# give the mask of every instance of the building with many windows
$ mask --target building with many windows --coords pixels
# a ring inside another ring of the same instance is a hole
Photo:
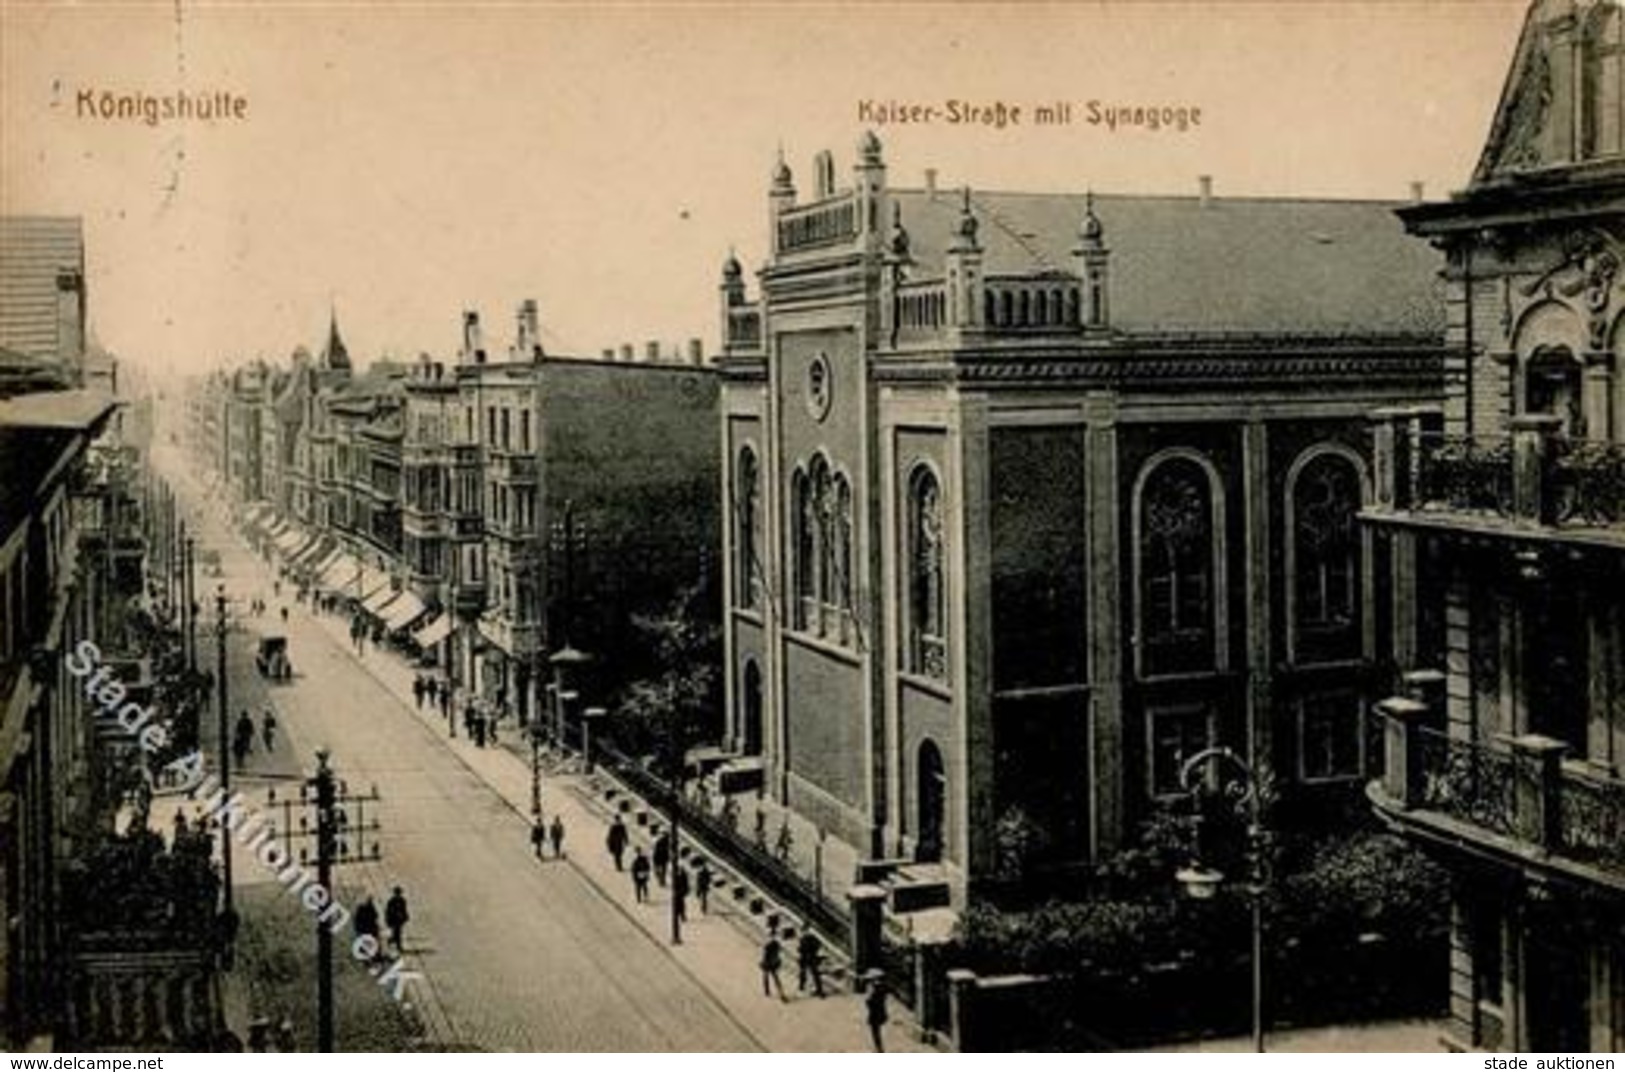
[[[1389,203],[1216,196],[1206,178],[1191,196],[1000,193],[892,186],[878,139],[869,134],[844,186],[829,152],[819,154],[805,201],[781,158],[768,191],[771,246],[752,299],[742,266],[730,256],[722,274],[729,738],[735,750],[761,756],[770,793],[875,858],[916,860],[915,877],[963,890],[999,868],[994,832],[1004,820],[1036,827],[1049,869],[1079,867],[1126,842],[1156,802],[1177,793],[1180,760],[1224,742],[1278,772],[1299,816],[1353,809],[1371,755],[1363,712],[1385,681],[1387,546],[1354,524],[1373,472],[1366,415],[1373,407],[1437,398],[1444,322],[1433,252],[1406,239]]]
[[[1466,189],[1446,200],[1401,210],[1406,229],[1448,257],[1449,374],[1442,408],[1379,414],[1377,498],[1368,515],[1372,536],[1391,541],[1406,565],[1395,577],[1394,647],[1400,667],[1443,680],[1382,704],[1389,739],[1386,778],[1369,789],[1379,816],[1445,861],[1454,875],[1451,1036],[1462,1048],[1617,1052],[1625,1043],[1625,562],[1625,33],[1620,4],[1587,0],[1536,0],[1531,6],[1478,167]]]

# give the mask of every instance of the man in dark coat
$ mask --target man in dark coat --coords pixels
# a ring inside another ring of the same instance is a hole
[[[628,839],[628,831],[621,817],[616,814],[606,834],[606,846],[614,862],[617,871],[621,871],[623,867],[623,857]]]
[[[634,887],[635,900],[640,903],[648,901],[649,883],[649,877],[651,866],[648,856],[638,846],[631,865],[631,875]]]
[[[654,873],[657,883],[663,887],[667,884],[667,871],[671,861],[671,841],[668,833],[662,832],[655,841],[652,849]]]
[[[389,929],[391,942],[397,953],[403,952],[403,937],[404,927],[410,919],[407,905],[401,886],[395,886],[385,908],[385,922]]]

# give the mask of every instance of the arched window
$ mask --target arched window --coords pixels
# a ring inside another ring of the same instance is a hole
[[[736,471],[735,501],[736,507],[736,573],[735,590],[736,598],[742,607],[753,608],[759,606],[761,575],[761,564],[759,556],[760,475],[754,450],[747,446],[740,451]]]
[[[1217,663],[1215,526],[1212,485],[1207,470],[1190,457],[1174,457],[1157,464],[1144,481],[1140,494],[1139,537],[1140,577],[1139,581],[1142,670],[1148,674],[1188,672],[1214,669]]]
[[[810,623],[816,598],[815,580],[816,532],[816,511],[808,477],[798,469],[792,479],[792,494],[794,549],[794,577],[793,623],[796,628],[805,629]]]
[[[908,664],[911,672],[940,679],[947,677],[946,608],[943,566],[944,556],[944,535],[940,486],[933,472],[923,465],[914,470],[908,483],[907,555],[909,584],[908,601]]]
[[[833,577],[834,589],[830,597],[836,609],[841,639],[845,641],[853,624],[852,616],[854,584],[852,570],[853,508],[850,484],[844,475],[836,477],[833,510]]]
[[[1566,436],[1584,437],[1586,433],[1582,401],[1582,367],[1568,346],[1541,346],[1536,349],[1527,364],[1525,387],[1525,406],[1528,413],[1555,415],[1562,419],[1561,431]]]
[[[1582,131],[1580,156],[1586,159],[1620,154],[1625,148],[1625,94],[1622,90],[1625,62],[1625,17],[1617,3],[1599,3],[1588,19],[1583,42],[1581,108]]]
[[[1295,631],[1294,658],[1306,661],[1357,657],[1360,652],[1362,545],[1357,516],[1362,500],[1360,475],[1352,459],[1336,451],[1322,451],[1305,462],[1290,483],[1292,529],[1293,613]]]
[[[814,604],[810,624],[815,625],[820,633],[826,633],[831,619],[829,608],[833,586],[835,548],[834,543],[834,517],[832,477],[827,460],[821,455],[816,455],[809,466],[809,487],[811,518],[814,536],[812,593]]]

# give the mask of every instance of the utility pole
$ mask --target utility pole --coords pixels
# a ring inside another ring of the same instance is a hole
[[[347,784],[335,776],[327,749],[318,749],[316,774],[300,786],[300,806],[315,805],[317,813],[314,832],[302,816],[298,833],[289,824],[293,802],[284,802],[283,834],[291,858],[293,839],[315,836],[317,880],[322,889],[331,893],[333,867],[346,864],[381,861],[379,842],[366,845],[363,836],[381,830],[381,823],[367,818],[366,807],[382,800],[375,786],[364,794],[350,794]],[[318,1052],[335,1052],[335,1006],[333,988],[333,934],[330,925],[320,920],[316,921],[317,955]],[[302,849],[299,854],[301,864],[309,863],[309,852]],[[277,804],[275,788],[268,791],[268,804]],[[352,823],[346,810],[353,807],[357,816]],[[314,802],[309,794],[314,789]]]
[[[317,820],[317,872],[319,886],[325,891],[332,891],[332,870],[335,845],[335,809],[336,789],[326,750],[317,752],[318,769],[313,780],[316,792]],[[318,920],[316,924],[318,972],[317,987],[318,1015],[318,1052],[333,1053],[335,1043],[333,985],[333,939],[331,928]]]
[[[222,799],[230,800],[231,767],[228,743],[229,713],[226,643],[227,622],[226,617],[227,596],[223,584],[217,587],[216,600],[217,619],[215,628],[217,645],[219,764]],[[221,823],[221,847],[223,862],[223,886],[225,910],[229,913],[234,912],[234,898],[232,861],[233,857],[230,831],[225,823]]]
[[[196,621],[198,606],[196,602],[194,540],[188,534],[183,540],[184,575],[183,582],[183,603],[186,620],[186,648],[188,669],[195,676],[198,669],[196,634]],[[183,520],[181,532],[185,533],[185,524]]]

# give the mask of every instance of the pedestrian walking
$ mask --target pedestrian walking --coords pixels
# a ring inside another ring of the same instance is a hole
[[[640,846],[635,851],[630,871],[634,887],[635,900],[639,903],[647,902],[649,890],[649,878],[651,867],[649,859]]]
[[[775,844],[775,853],[781,864],[789,865],[793,844],[793,838],[787,815],[781,821],[778,831]]]
[[[781,1001],[788,1001],[780,976],[783,954],[782,946],[775,932],[770,931],[767,939],[762,948],[760,963],[764,996],[771,997],[775,988]]]
[[[662,831],[656,839],[653,846],[653,868],[658,885],[664,887],[667,882],[667,873],[671,860],[671,844],[669,836],[666,832]]]
[[[423,676],[420,674],[414,676],[412,688],[416,709],[421,710],[423,706],[425,693],[425,682]]]
[[[547,832],[540,813],[534,818],[531,830],[531,841],[536,858],[540,860],[543,856],[547,836]]]
[[[261,735],[267,753],[274,751],[274,739],[277,726],[277,720],[272,709],[268,707],[263,713],[261,721]]]
[[[798,992],[807,993],[809,981],[816,996],[820,998],[825,997],[822,975],[823,959],[823,947],[817,936],[808,927],[803,927],[797,947],[798,981]]]
[[[565,828],[560,816],[556,813],[549,828],[549,835],[555,858],[562,858],[564,854],[563,847],[565,836]]]
[[[473,727],[476,747],[481,748],[486,747],[487,727],[487,720],[483,713],[476,711],[473,715]]]
[[[884,1052],[882,1029],[889,1019],[887,1008],[887,990],[884,978],[878,971],[871,971],[868,976],[869,980],[869,988],[864,999],[866,1018],[875,1052]]]
[[[674,868],[673,875],[673,886],[674,912],[679,922],[687,922],[686,906],[690,890],[690,879],[687,869],[679,865]]]
[[[233,745],[233,753],[237,767],[241,770],[246,768],[246,760],[252,748],[251,735],[247,737],[238,734],[235,739]]]
[[[702,914],[708,914],[708,897],[713,881],[713,876],[708,861],[702,860],[697,868],[695,878],[695,889]]]
[[[284,626],[288,625],[289,617],[289,609],[285,604],[280,607],[280,614],[281,620]]]
[[[357,936],[368,936],[372,940],[373,960],[378,959],[382,954],[383,946],[380,940],[380,919],[377,907],[371,895],[368,895],[355,909],[353,917],[353,927]]]
[[[613,860],[617,871],[621,871],[623,867],[623,856],[628,840],[628,831],[620,815],[616,814],[606,834],[606,847]]]
[[[385,908],[385,922],[390,932],[390,938],[397,954],[404,952],[403,939],[404,928],[410,918],[406,900],[401,886],[395,886]]]

